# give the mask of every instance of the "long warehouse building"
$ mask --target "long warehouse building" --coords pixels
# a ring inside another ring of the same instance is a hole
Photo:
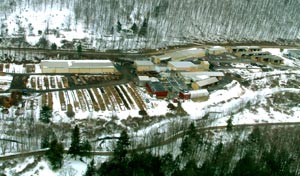
[[[43,73],[116,73],[117,71],[115,67],[111,61],[109,60],[42,60],[40,65],[41,65],[42,74]]]

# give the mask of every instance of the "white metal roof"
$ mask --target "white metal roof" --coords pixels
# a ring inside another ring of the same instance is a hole
[[[211,77],[213,78],[204,79],[206,80],[201,80],[196,82],[199,86],[200,87],[201,87],[213,84],[219,81],[218,80],[216,77]]]
[[[205,55],[205,50],[200,48],[191,48],[189,49],[181,50],[173,52],[167,53],[166,54],[166,55],[171,57],[172,59],[176,60],[178,58],[186,57],[185,58],[191,57],[195,57],[193,56],[201,54]]]
[[[42,60],[41,62],[41,66],[44,68],[114,68],[114,67],[113,63],[109,60]]]
[[[167,63],[169,63],[169,64],[177,68],[181,68],[192,67],[196,67],[198,66],[193,63],[188,61],[171,61]]]
[[[151,80],[149,76],[138,76],[139,81],[150,81]]]
[[[179,73],[183,76],[197,76],[206,75],[212,77],[223,77],[224,75],[224,73],[222,72],[212,72],[205,71],[201,72],[181,72]]]
[[[141,60],[137,60],[135,61],[134,61],[137,66],[154,66],[154,64],[150,61],[146,60],[146,61]]]

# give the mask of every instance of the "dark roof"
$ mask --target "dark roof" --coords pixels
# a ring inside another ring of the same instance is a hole
[[[153,92],[159,92],[166,91],[165,87],[163,86],[161,82],[150,82],[146,83],[148,84]]]

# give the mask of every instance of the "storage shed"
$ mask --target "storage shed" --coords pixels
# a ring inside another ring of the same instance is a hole
[[[182,99],[186,100],[191,99],[191,93],[188,91],[180,91],[178,96],[181,100]]]
[[[193,90],[197,90],[201,88],[207,87],[211,85],[215,84],[219,81],[218,80],[216,77],[212,77],[207,79],[206,79],[195,82],[193,82],[191,86],[192,86]]]
[[[209,91],[208,93],[207,89],[201,89],[197,90],[192,90],[188,93],[190,93],[190,98],[193,99],[205,97],[208,97],[209,95]]]
[[[155,70],[155,66],[154,66],[153,62],[146,60],[136,60],[135,62],[134,60],[134,65],[137,70],[137,72],[155,71],[153,70]]]
[[[167,97],[168,93],[168,92],[162,84],[161,82],[147,82],[146,84],[146,88],[148,92],[152,95],[154,95],[158,98],[163,98]]]

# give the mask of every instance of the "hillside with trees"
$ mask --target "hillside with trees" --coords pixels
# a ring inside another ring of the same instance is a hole
[[[14,17],[18,27],[14,29],[16,33],[24,32],[29,33],[36,30],[32,23],[21,20],[22,13],[34,11],[46,12],[52,9],[66,12],[62,17],[64,20],[62,24],[49,25],[54,15],[48,17],[44,28],[37,29],[46,34],[52,31],[58,36],[61,30],[71,31],[77,31],[79,27],[83,27],[84,31],[92,35],[90,43],[97,49],[123,49],[146,48],[155,48],[164,47],[170,45],[198,42],[223,44],[227,42],[231,43],[270,42],[281,44],[292,44],[299,43],[300,36],[299,21],[300,17],[299,12],[300,2],[296,0],[275,1],[271,0],[258,1],[240,0],[225,1],[219,0],[188,0],[184,1],[176,0],[156,0],[152,1],[142,0],[92,0],[88,1],[80,0],[62,1],[64,0],[52,0],[48,1],[38,0],[24,0],[20,1],[10,0],[2,0],[0,7],[4,21],[2,23],[2,36],[13,31],[7,31],[7,25],[4,20],[13,12],[18,12],[19,16]],[[39,47],[45,47],[43,44]]]

